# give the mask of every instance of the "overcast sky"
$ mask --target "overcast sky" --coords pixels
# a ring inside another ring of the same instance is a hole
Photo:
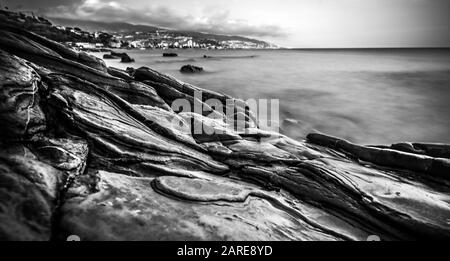
[[[247,36],[265,40],[287,47],[319,48],[324,47],[436,47],[441,46],[450,47],[450,0],[219,0],[38,0],[0,0],[1,5],[6,5],[11,9],[33,10],[51,17],[57,17],[103,21],[121,21],[133,23],[153,25],[176,29],[184,29]]]

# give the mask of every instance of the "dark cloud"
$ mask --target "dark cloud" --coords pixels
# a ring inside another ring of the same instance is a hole
[[[244,20],[234,20],[230,19],[230,14],[226,11],[214,14],[209,14],[201,18],[190,15],[181,15],[170,8],[166,6],[155,6],[143,8],[139,8],[127,5],[122,2],[110,0],[64,0],[60,1],[56,0],[31,1],[21,0],[8,0],[3,2],[16,9],[35,10],[50,17],[112,22],[125,22],[150,25],[174,29],[206,32],[231,35],[236,35],[260,37],[277,37],[284,36],[282,29],[277,26],[271,25],[259,26],[261,25],[252,25]]]
[[[0,0],[0,4],[7,6],[11,9],[18,10],[35,11],[39,11],[44,12],[54,7],[61,6],[74,6],[79,5],[84,1],[82,0]]]

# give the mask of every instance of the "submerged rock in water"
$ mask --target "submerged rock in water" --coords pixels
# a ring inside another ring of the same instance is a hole
[[[163,53],[163,57],[176,57],[179,55],[176,53]]]
[[[262,130],[244,102],[219,93],[202,89],[145,67],[125,71],[105,67],[102,61],[72,51],[59,44],[18,28],[1,27],[0,35],[0,119],[3,123],[0,128],[0,210],[0,240],[64,240],[70,235],[77,235],[83,240],[365,240],[373,234],[384,240],[450,239],[449,146],[442,144],[399,143],[389,147],[360,146],[343,140],[319,134],[311,134],[306,141],[297,141],[278,133]],[[232,119],[225,116],[225,112],[207,104],[210,98],[224,103],[230,99],[236,102],[229,108],[234,116],[241,116],[245,124],[237,128]],[[200,112],[176,112],[170,107],[176,99],[184,99],[187,104],[201,104],[204,110]],[[202,97],[194,96],[201,91]]]
[[[179,70],[183,73],[196,73],[203,72],[204,69],[201,67],[196,66],[192,65],[185,65]]]
[[[119,58],[110,54],[104,54],[103,57],[103,59],[116,59]]]
[[[127,53],[118,53],[113,51],[112,50],[110,54],[105,54],[103,55],[103,59],[121,59],[121,62],[124,63],[130,63],[135,61],[134,59],[130,57]]]
[[[134,58],[129,57],[131,56],[125,55],[121,57],[121,62],[124,63],[130,63],[135,62]]]

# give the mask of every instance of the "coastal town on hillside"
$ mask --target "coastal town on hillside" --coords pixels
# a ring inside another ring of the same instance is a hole
[[[40,31],[47,37],[56,41],[64,43],[68,46],[82,50],[96,51],[107,48],[136,49],[186,49],[190,48],[213,49],[275,49],[280,48],[275,45],[261,41],[242,38],[236,39],[219,40],[212,37],[193,37],[179,32],[162,29],[157,29],[150,32],[138,31],[122,32],[118,33],[99,31],[90,32],[85,31],[78,27],[63,26],[53,25],[51,21],[43,17],[35,15],[33,12],[13,12],[4,7],[0,11],[2,15],[25,25],[33,26],[35,31]]]
[[[127,34],[112,34],[101,32],[97,32],[91,33],[85,32],[78,28],[57,26],[58,29],[68,31],[74,34],[83,35],[87,36],[94,40],[89,42],[67,42],[67,44],[80,48],[86,49],[105,48],[116,48],[139,49],[185,49],[190,48],[213,49],[262,49],[277,48],[277,46],[264,43],[257,43],[239,40],[232,40],[218,41],[214,39],[203,39],[197,40],[190,36],[176,35],[166,30],[159,30],[150,33],[144,32],[134,32]]]

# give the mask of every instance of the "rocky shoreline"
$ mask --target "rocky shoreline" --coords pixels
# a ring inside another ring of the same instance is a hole
[[[110,51],[110,54],[105,54],[103,55],[103,59],[120,59],[122,63],[131,63],[135,61],[134,59],[130,57],[127,53],[119,53],[112,51]]]
[[[359,146],[346,141],[320,134],[312,134],[304,141],[297,141],[280,134],[263,132],[248,112],[244,130],[236,130],[225,120],[210,120],[204,116],[212,114],[224,115],[203,103],[207,99],[214,98],[223,101],[233,97],[202,89],[145,67],[124,71],[107,67],[102,60],[69,49],[62,45],[16,26],[1,25],[0,30],[0,147],[0,240],[64,240],[72,234],[84,240],[364,240],[373,234],[384,240],[450,239],[450,146],[443,144],[400,143],[387,147]],[[202,103],[207,110],[203,114],[174,112],[169,105],[178,98]],[[221,135],[192,134],[191,125],[199,122],[212,129],[222,128],[228,131]],[[243,101],[236,100],[234,111],[246,106]],[[195,91],[204,93],[201,101],[195,100]]]

